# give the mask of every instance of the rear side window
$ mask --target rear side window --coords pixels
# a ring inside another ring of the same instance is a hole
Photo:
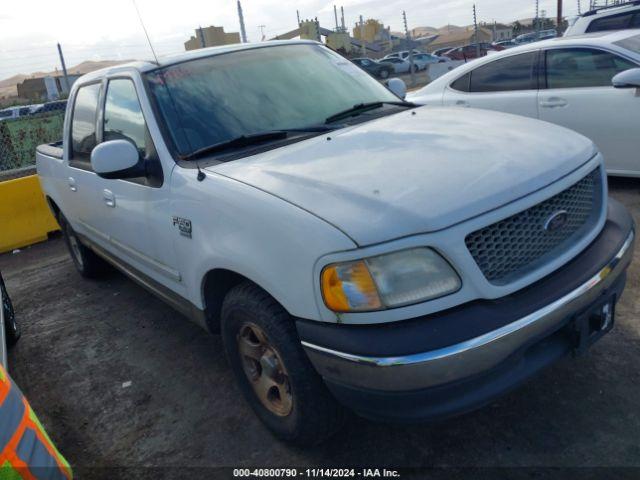
[[[554,49],[546,52],[546,83],[548,89],[571,88],[598,87],[611,86],[611,80],[617,73],[633,68],[637,68],[637,64],[611,53],[595,49],[579,48],[573,49]]]
[[[493,92],[537,89],[536,72],[536,67],[537,52],[530,52],[524,54],[516,55],[491,62],[480,67],[472,71],[471,74],[469,92]]]
[[[619,30],[633,28],[633,24],[638,22],[638,11],[632,11],[609,16],[595,20],[588,25],[586,32],[593,32],[604,31]]]
[[[470,72],[455,80],[450,86],[451,88],[458,91],[465,92],[469,92],[469,87],[471,75],[471,73]]]
[[[100,84],[93,84],[79,88],[76,95],[72,120],[72,158],[76,160],[89,160],[91,152],[96,145],[96,119],[99,95],[100,93]]]
[[[640,35],[636,35],[629,37],[614,43],[616,45],[631,51],[632,52],[640,54]],[[640,14],[637,18],[640,19]],[[637,27],[640,28],[640,23]]]

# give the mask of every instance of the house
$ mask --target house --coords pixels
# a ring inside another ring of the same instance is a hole
[[[437,50],[443,48],[454,48],[475,43],[476,41],[474,27],[468,27],[464,29],[453,30],[449,33],[445,32],[442,33],[429,44],[430,51]],[[484,27],[478,27],[478,42],[485,42],[489,43],[493,41],[493,36],[492,31]]]
[[[205,28],[199,28],[195,30],[195,36],[191,36],[189,40],[184,43],[186,51],[194,50],[205,47],[208,47],[224,45],[240,43],[240,34],[237,32],[225,32],[224,27],[210,26]]]
[[[79,74],[68,74],[69,86],[66,85],[65,77],[61,75],[55,76],[48,76],[33,78],[27,78],[17,85],[18,97],[34,101],[48,101],[55,100],[65,95],[68,95],[70,89],[73,84],[81,75]]]

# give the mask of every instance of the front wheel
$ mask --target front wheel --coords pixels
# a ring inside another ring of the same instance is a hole
[[[380,71],[380,78],[385,79],[387,79],[389,76],[389,71],[385,69],[384,69]]]
[[[269,295],[254,284],[247,282],[234,287],[227,295],[223,304],[221,319],[221,328],[226,355],[244,396],[257,415],[275,436],[283,440],[306,446],[320,443],[338,431],[346,417],[346,412],[333,398],[303,351],[293,321],[285,310]]]

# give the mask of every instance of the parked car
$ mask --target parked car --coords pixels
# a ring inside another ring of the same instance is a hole
[[[392,65],[380,63],[372,59],[366,58],[356,58],[351,61],[371,75],[379,78],[386,79],[396,71]]]
[[[503,40],[505,41],[501,41],[492,43],[492,46],[499,51],[505,49],[512,48],[518,45],[515,41],[516,40]]]
[[[517,45],[522,45],[550,39],[558,37],[557,31],[554,29],[549,29],[547,30],[542,30],[538,32],[531,32],[519,35],[514,40]]]
[[[480,48],[478,49],[476,44],[473,44],[459,47],[449,50],[442,55],[445,57],[447,57],[452,60],[469,60],[473,59],[478,58],[478,51],[479,51],[481,57],[486,56],[488,51],[495,50],[495,48],[489,46],[489,44],[480,44]]]
[[[421,53],[413,56],[414,65],[417,65],[419,70],[425,70],[429,64],[440,63],[450,62],[452,60],[447,57],[438,57],[434,55],[425,53]]]
[[[13,306],[0,272],[0,364],[5,370],[8,368],[7,361],[7,348],[16,344],[21,334],[21,330],[16,320]]]
[[[593,9],[573,19],[563,36],[572,36],[595,32],[619,30],[640,28],[640,1],[630,1],[632,2],[614,4]]]
[[[49,112],[64,111],[66,108],[67,100],[58,100],[56,101],[51,101],[39,106],[33,113],[37,114]]]
[[[382,60],[391,58],[408,59],[409,57],[410,52],[409,50],[406,50],[402,51],[396,52],[386,55]],[[413,54],[416,55],[424,53],[416,49],[413,49]]]
[[[28,105],[23,106],[11,107],[0,110],[0,121],[12,119],[16,119],[21,117],[28,116],[32,114],[32,108]]]
[[[282,41],[220,47],[185,53],[156,62],[121,65],[86,74],[73,84],[62,148],[55,144],[37,147],[37,168],[46,199],[61,225],[74,265],[83,276],[99,276],[105,259],[211,332],[221,332],[223,348],[242,393],[261,420],[277,437],[300,444],[318,443],[340,428],[346,407],[367,417],[398,421],[418,421],[452,416],[488,403],[572,351],[584,351],[613,327],[616,300],[621,296],[634,245],[633,220],[621,204],[608,198],[602,157],[589,139],[546,122],[489,111],[415,107],[325,46],[309,41]],[[391,78],[389,89],[403,81]]]
[[[394,57],[390,58],[383,58],[380,63],[389,65],[393,67],[396,74],[409,73],[411,72],[411,63],[407,60],[402,60],[399,58]],[[413,71],[416,72],[419,70],[419,65],[414,62]]]
[[[638,31],[621,31],[598,36],[568,37],[518,47],[459,67],[411,95],[411,100],[420,104],[465,106],[497,110],[537,118],[572,129],[592,139],[603,153],[608,173],[612,175],[640,176],[640,161],[637,154],[640,149],[640,137],[630,125],[640,124],[640,99],[637,95],[633,75],[640,72],[640,36]],[[625,71],[625,83],[613,82],[613,78]]]
[[[444,54],[449,51],[453,49],[453,47],[443,47],[445,48],[441,48],[434,50],[431,54],[438,57],[444,57]]]

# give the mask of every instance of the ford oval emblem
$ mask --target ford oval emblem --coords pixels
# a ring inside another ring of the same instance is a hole
[[[555,231],[561,228],[566,225],[568,218],[568,212],[564,210],[554,212],[551,216],[549,216],[546,220],[544,224],[544,230],[550,232]]]

